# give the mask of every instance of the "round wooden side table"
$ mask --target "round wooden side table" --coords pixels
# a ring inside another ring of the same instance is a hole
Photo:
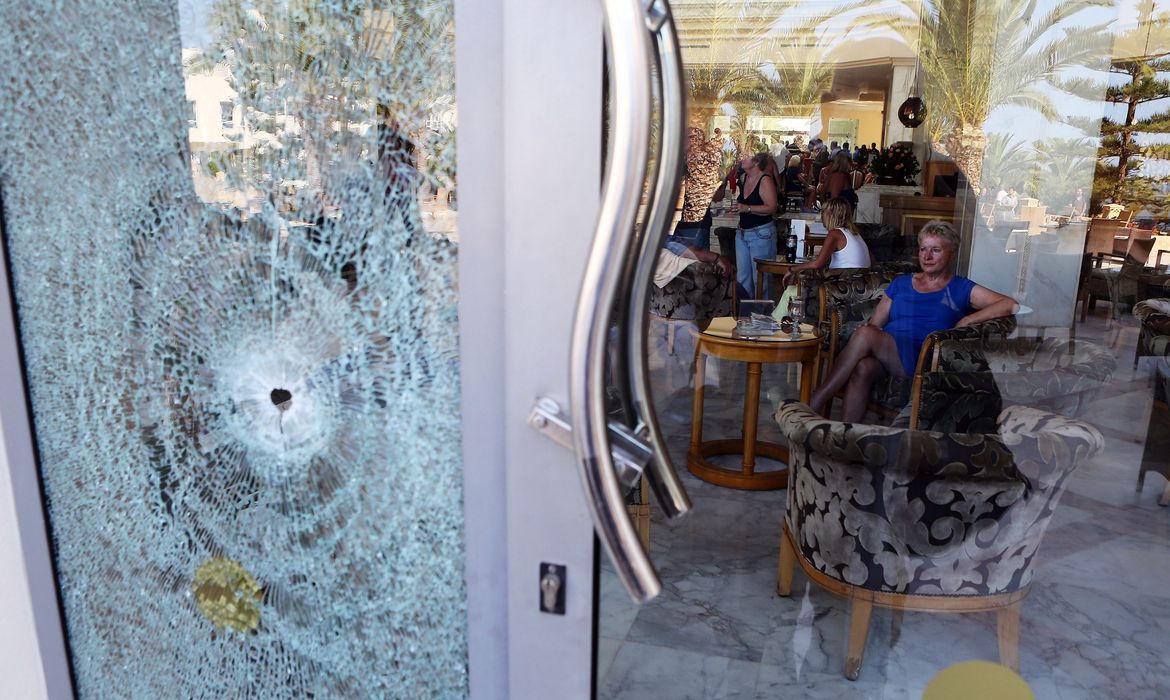
[[[799,262],[788,262],[782,259],[754,258],[757,272],[755,289],[759,290],[763,289],[763,282],[765,274],[776,276],[784,276],[791,268]]]
[[[742,338],[735,335],[735,318],[723,317],[714,319],[704,332],[696,332],[695,381],[691,439],[687,459],[688,470],[697,477],[720,486],[748,490],[768,490],[786,488],[788,480],[788,467],[776,470],[755,472],[756,454],[786,463],[790,457],[786,446],[775,443],[756,440],[757,434],[762,365],[769,363],[800,363],[800,400],[807,404],[811,397],[813,366],[819,348],[820,338],[809,324],[802,324],[802,333],[795,340],[782,331],[769,336]],[[747,363],[747,373],[741,438],[702,441],[705,367],[707,356]],[[709,458],[714,455],[742,454],[741,469],[735,470],[716,465]]]

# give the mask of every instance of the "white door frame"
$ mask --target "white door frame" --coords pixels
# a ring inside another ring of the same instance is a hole
[[[0,600],[4,600],[3,629],[0,633],[0,697],[34,700],[73,698],[71,674],[49,544],[48,532],[36,463],[32,424],[27,402],[5,243],[0,241],[0,396]],[[0,236],[4,235],[4,223],[0,220]]]
[[[573,455],[526,426],[535,398],[546,395],[567,406],[570,327],[598,212],[601,176],[603,19],[599,0],[456,0],[456,46],[459,113],[460,298],[464,458],[471,693],[473,698],[592,697],[594,537]],[[538,572],[541,561],[567,565],[566,615],[552,615],[538,610]]]

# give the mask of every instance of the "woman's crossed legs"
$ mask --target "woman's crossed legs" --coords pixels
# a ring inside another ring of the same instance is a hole
[[[841,420],[845,422],[860,422],[864,417],[871,390],[875,382],[888,375],[901,377],[906,375],[899,356],[896,343],[892,335],[875,326],[863,325],[858,328],[835,361],[830,373],[812,396],[811,409],[824,416],[830,401],[843,386],[845,391]]]

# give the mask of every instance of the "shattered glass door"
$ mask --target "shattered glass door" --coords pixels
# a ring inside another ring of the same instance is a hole
[[[0,7],[0,179],[6,252],[12,273],[47,510],[77,690],[82,697],[455,698],[467,693],[457,329],[454,70],[452,0],[397,3],[299,0],[113,0],[68,6],[17,1]]]

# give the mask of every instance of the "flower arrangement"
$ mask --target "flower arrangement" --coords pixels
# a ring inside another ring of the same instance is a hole
[[[919,160],[915,157],[911,144],[904,142],[899,142],[881,151],[876,159],[871,163],[870,170],[877,178],[889,180],[893,184],[915,184],[915,177],[920,171]]]

